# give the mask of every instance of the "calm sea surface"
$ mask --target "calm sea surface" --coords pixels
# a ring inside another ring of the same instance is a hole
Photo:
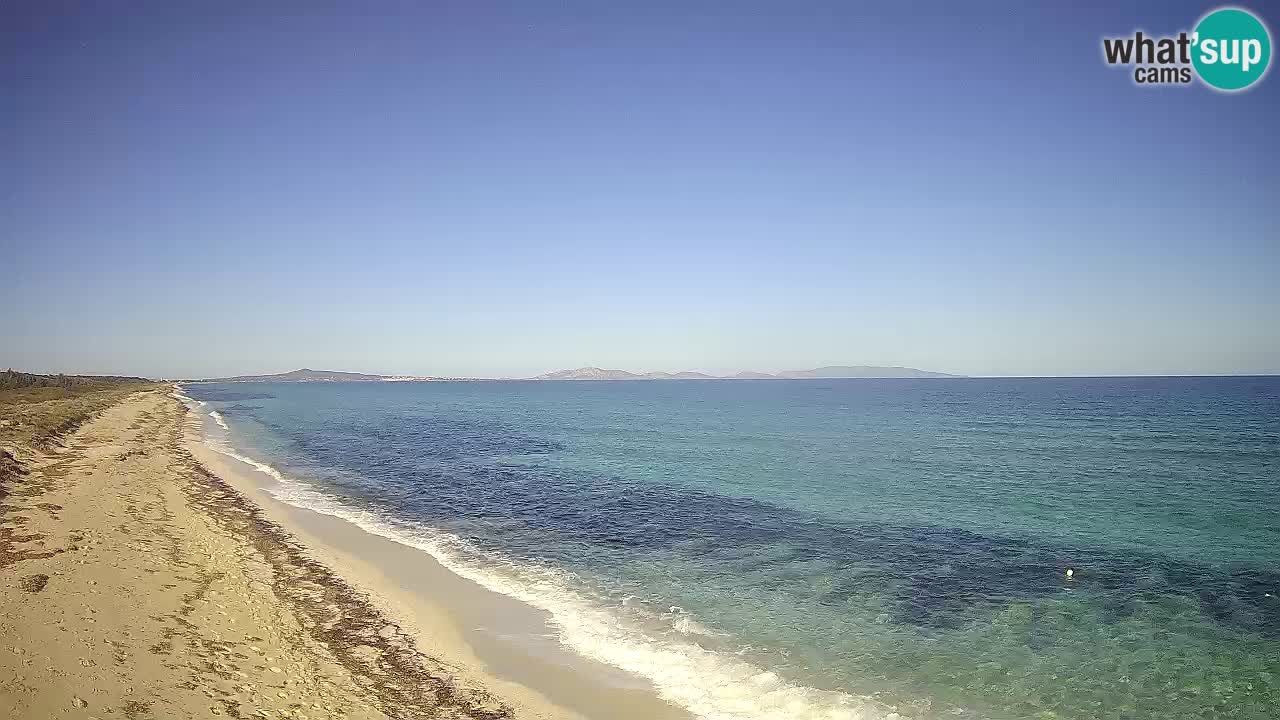
[[[1145,378],[1127,379],[195,384],[183,388],[229,428],[209,423],[211,444],[279,471],[282,500],[341,516],[430,553],[461,575],[550,611],[562,642],[577,651],[651,678],[663,695],[707,718],[1116,718],[1280,718],[1280,378]]]

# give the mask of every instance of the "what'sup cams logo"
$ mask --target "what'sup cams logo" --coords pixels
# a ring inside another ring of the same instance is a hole
[[[1242,91],[1256,85],[1266,73],[1271,57],[1271,38],[1267,28],[1260,18],[1245,9],[1225,7],[1211,11],[1200,19],[1191,33],[1183,32],[1171,37],[1150,37],[1139,31],[1130,36],[1103,38],[1103,56],[1107,64],[1133,66],[1133,81],[1139,85],[1187,85],[1196,77],[1213,89],[1226,92]]]

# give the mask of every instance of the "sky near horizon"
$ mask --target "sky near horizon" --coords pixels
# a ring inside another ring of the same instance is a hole
[[[1274,71],[1250,92],[1226,96],[1201,87],[1140,88],[1101,59],[1102,36],[1186,31],[1215,3],[661,3],[22,3],[0,7],[0,365],[26,370],[201,377],[318,368],[402,374],[517,376],[586,365],[643,370],[779,370],[835,364],[899,365],[971,375],[1280,373],[1280,79]],[[1270,27],[1275,40],[1280,3],[1252,3]]]

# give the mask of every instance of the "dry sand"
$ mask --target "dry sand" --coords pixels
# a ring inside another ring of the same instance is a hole
[[[475,653],[486,641],[466,625],[540,622],[537,617],[512,620],[513,607],[416,556],[407,572],[389,578],[383,569],[409,563],[394,553],[415,553],[338,520],[267,502],[235,462],[202,449],[185,409],[164,390],[133,394],[48,450],[16,449],[28,473],[10,484],[0,517],[0,718],[204,718],[217,716],[289,718],[683,718],[637,681],[589,668],[582,678],[565,658],[539,658],[494,641],[484,662]],[[453,593],[450,603],[433,602],[427,594]],[[390,566],[367,562],[368,553],[386,559]]]

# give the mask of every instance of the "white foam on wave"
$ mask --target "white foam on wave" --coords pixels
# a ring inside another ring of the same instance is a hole
[[[344,503],[206,436],[206,444],[212,449],[247,464],[273,478],[278,484],[266,488],[274,497],[289,504],[347,520],[366,531],[428,553],[449,570],[492,591],[511,597],[548,612],[559,641],[579,654],[649,679],[663,698],[685,708],[704,720],[894,720],[901,716],[871,699],[797,685],[731,654],[709,650],[692,642],[659,639],[647,634],[627,618],[576,590],[570,575],[549,567],[515,563],[507,558],[476,549],[461,538],[432,528],[388,518]],[[688,635],[716,635],[681,611],[674,628]]]
[[[673,628],[677,631],[684,634],[693,636],[718,637],[722,637],[727,634],[713,630],[697,622],[687,615],[680,615],[672,621]]]
[[[168,395],[179,400],[191,410],[197,410],[208,403],[196,400],[182,393],[180,386],[175,386],[175,390]]]
[[[203,442],[207,447],[227,456],[249,465],[269,476],[280,483],[286,482],[285,476],[273,467],[237,452],[227,443],[216,440],[205,433],[203,437]],[[199,401],[182,394],[179,388],[169,395],[180,400],[192,410],[197,410],[208,403]],[[229,427],[225,422],[221,414],[216,411],[211,411],[207,414],[225,431],[229,431]]]
[[[270,465],[259,461],[237,452],[224,443],[216,441],[210,438],[205,438],[205,444],[213,450],[251,466],[272,478],[278,483],[284,483],[288,482],[283,474]],[[277,488],[267,488],[273,495],[277,495]]]

